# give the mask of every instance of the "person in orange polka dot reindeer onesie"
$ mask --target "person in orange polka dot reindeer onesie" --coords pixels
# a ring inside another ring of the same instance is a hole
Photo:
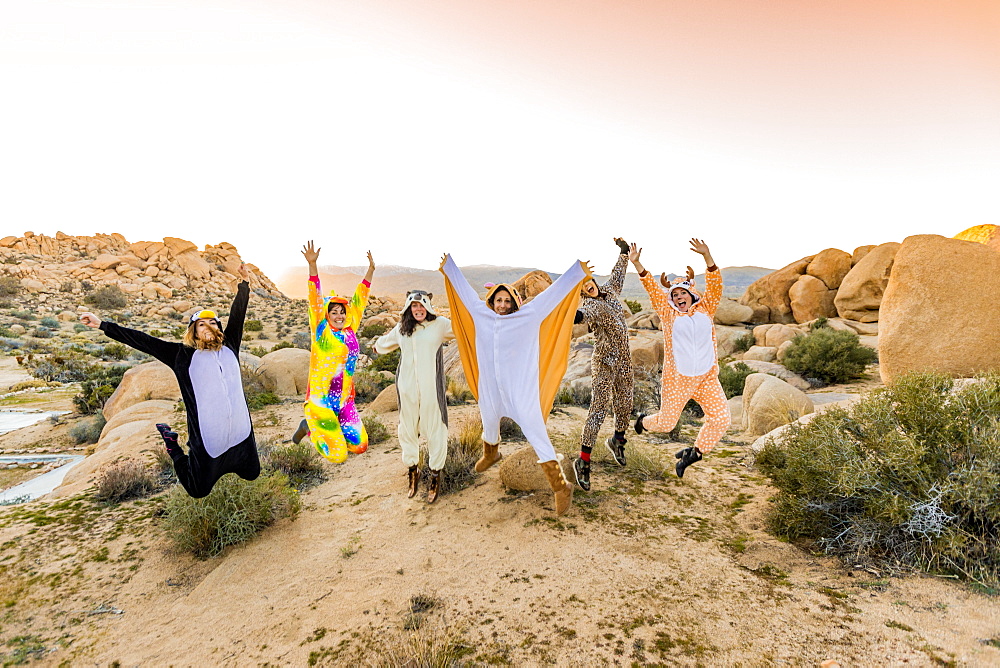
[[[670,281],[661,273],[659,284],[640,262],[641,249],[634,243],[630,246],[629,258],[634,265],[660,319],[664,338],[664,356],[660,411],[652,415],[639,415],[635,423],[635,431],[640,434],[645,430],[667,432],[674,428],[686,403],[692,399],[700,405],[705,415],[705,420],[694,445],[677,452],[676,474],[682,478],[686,468],[699,461],[718,443],[730,425],[730,412],[725,394],[718,379],[717,342],[713,318],[722,298],[723,284],[721,273],[704,241],[699,239],[690,239],[691,250],[702,255],[706,263],[706,292],[703,297],[695,290],[693,269],[689,266],[686,276]]]

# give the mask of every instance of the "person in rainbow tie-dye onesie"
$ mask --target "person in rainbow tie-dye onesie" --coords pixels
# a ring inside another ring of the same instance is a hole
[[[354,402],[355,392],[353,377],[360,350],[356,334],[368,300],[370,287],[375,268],[371,253],[368,252],[369,269],[350,300],[331,293],[331,297],[323,298],[316,264],[320,250],[310,241],[301,250],[309,266],[308,298],[310,327],[312,338],[308,388],[304,408],[306,426],[299,429],[294,440],[298,442],[307,432],[320,454],[332,462],[341,463],[346,460],[348,451],[357,454],[364,453],[368,446],[368,437]]]

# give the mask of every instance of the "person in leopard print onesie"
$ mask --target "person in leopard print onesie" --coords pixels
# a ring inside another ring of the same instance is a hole
[[[592,400],[581,438],[581,454],[573,463],[577,484],[585,491],[590,491],[590,458],[598,433],[610,407],[614,414],[614,434],[605,442],[618,465],[625,466],[625,431],[628,427],[633,405],[633,376],[626,318],[629,314],[620,300],[630,249],[628,244],[621,238],[615,238],[620,254],[608,281],[600,286],[591,278],[582,286],[583,298],[575,320],[576,324],[586,323],[595,335],[596,343],[592,359]]]

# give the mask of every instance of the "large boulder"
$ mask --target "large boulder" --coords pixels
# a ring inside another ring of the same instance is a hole
[[[828,289],[835,290],[840,286],[843,279],[852,267],[852,255],[838,249],[830,248],[822,251],[816,255],[806,268],[806,274],[821,280]]]
[[[103,406],[103,414],[110,423],[119,413],[136,404],[152,400],[164,400],[175,402],[181,398],[180,389],[173,371],[158,360],[137,365],[126,371],[119,386]]]
[[[662,367],[664,358],[664,344],[662,335],[658,333],[644,333],[630,339],[630,348],[633,367],[638,368],[652,369]]]
[[[855,249],[852,255],[852,267],[856,265],[873,249],[878,245],[864,245]]]
[[[382,414],[399,411],[399,404],[398,391],[396,385],[392,384],[383,389],[372,402],[369,403],[365,410],[366,413],[375,413]]]
[[[517,291],[525,302],[529,301],[539,294],[552,284],[552,279],[546,272],[539,270],[534,270],[523,276],[513,283],[513,286]]]
[[[626,318],[626,323],[630,328],[639,329],[660,330],[660,320],[655,310],[647,309],[634,314]]]
[[[995,296],[1000,293],[1000,253],[987,245],[933,235],[918,235],[906,238],[898,252],[882,304],[878,337],[881,378],[886,383],[890,383],[909,371],[938,371],[958,377],[967,377],[983,371],[1000,369],[1000,333],[995,316],[999,311]]]
[[[592,343],[581,341],[574,341],[571,345],[567,368],[562,380],[562,384],[570,384],[583,379],[590,379],[592,372],[592,362],[594,347]]]
[[[790,264],[759,279],[750,285],[740,298],[739,302],[753,309],[753,323],[791,323],[795,322],[789,297],[789,290],[804,273],[815,256],[808,256]]]
[[[780,379],[767,374],[755,373],[747,377],[743,395],[743,426],[747,436],[753,437],[765,434],[780,426],[794,421],[806,414],[813,412],[813,403],[805,393]]]
[[[717,325],[716,328],[717,350],[717,357],[722,358],[736,354],[737,341],[750,332],[744,327]]]
[[[773,362],[776,358],[776,348],[772,347],[760,346],[753,346],[744,353],[742,359],[745,360],[753,360],[767,362]]]
[[[784,381],[797,389],[804,391],[811,388],[810,384],[804,378],[799,375],[794,373],[778,363],[744,359],[731,361],[727,366],[733,367],[741,362],[757,373],[762,373],[771,375]]]
[[[956,239],[977,242],[992,248],[1000,252],[1000,225],[985,224],[972,227],[965,230],[954,237]]]
[[[738,301],[723,297],[714,316],[715,323],[722,325],[736,325],[742,323],[748,323],[752,321],[754,312],[751,307],[741,304]]]
[[[398,312],[382,312],[368,318],[363,322],[362,329],[369,326],[383,326],[387,332],[391,329],[402,319]]]
[[[879,245],[869,251],[850,271],[845,277],[836,295],[835,304],[837,312],[841,318],[866,322],[875,322],[879,320],[879,311],[882,300],[893,266],[895,255],[900,247],[900,243],[890,242]]]
[[[801,276],[789,289],[789,300],[795,322],[802,323],[822,317],[830,318],[838,315],[834,302],[837,293],[836,289],[829,289],[824,281],[814,276],[806,274]]]
[[[531,445],[519,449],[513,453],[505,456],[499,467],[499,477],[502,484],[509,489],[520,491],[545,491],[551,489],[541,467],[538,463],[538,457]],[[559,454],[562,459],[560,463],[567,480],[573,485],[574,476],[570,459]]]
[[[785,325],[777,324],[768,324],[755,326],[753,333],[755,340],[755,345],[778,348],[782,343],[803,335],[803,332],[799,329]]]
[[[304,394],[308,387],[308,381],[310,352],[297,348],[285,348],[269,353],[262,357],[258,372],[266,388],[280,395],[291,396]]]

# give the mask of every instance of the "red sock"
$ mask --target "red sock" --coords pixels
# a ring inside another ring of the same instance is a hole
[[[584,452],[582,451],[579,458],[588,463],[591,461],[591,453],[589,452]]]

